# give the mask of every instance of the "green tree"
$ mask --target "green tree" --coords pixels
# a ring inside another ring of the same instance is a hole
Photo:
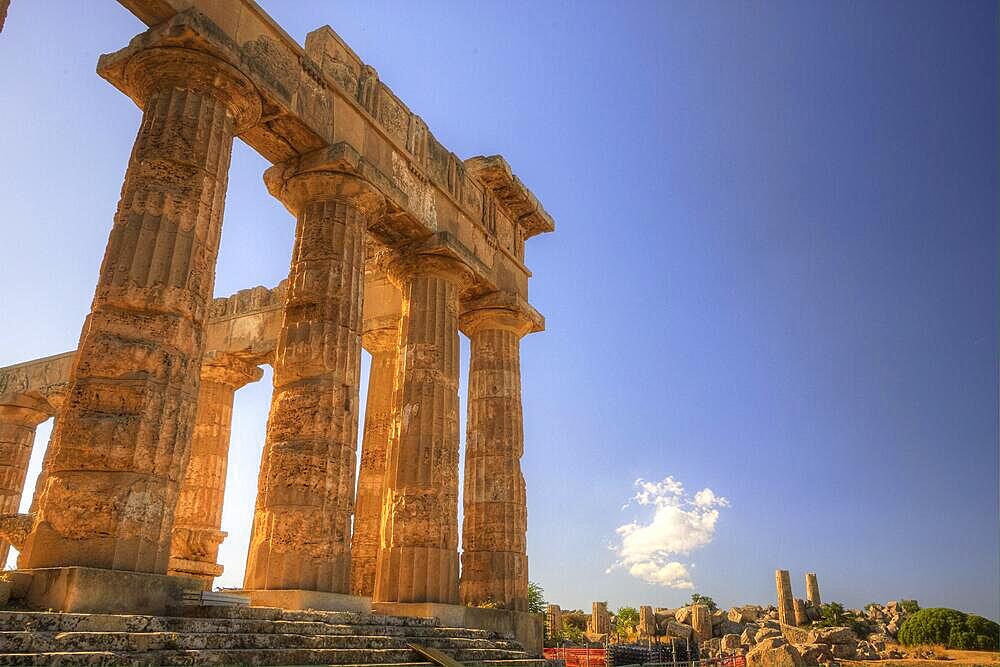
[[[639,620],[639,613],[637,609],[633,607],[622,607],[616,611],[616,632],[620,638],[627,638],[637,631]]]
[[[920,608],[916,600],[908,599],[904,599],[899,601],[899,606],[906,612],[910,614],[916,613]]]
[[[836,602],[832,602],[821,605],[820,609],[821,619],[813,623],[813,627],[848,627],[860,638],[866,637],[873,631],[873,627],[868,621],[863,618],[859,618],[845,610],[842,604]]]
[[[968,614],[952,609],[942,608],[930,608],[916,611],[904,621],[898,635],[899,640],[903,645],[932,644],[941,644],[952,649],[977,650],[997,650],[1000,627],[997,623],[976,615]]]
[[[695,593],[691,597],[691,605],[699,604],[707,606],[709,610],[715,612],[718,608],[716,602],[710,597]]]
[[[584,631],[576,625],[572,623],[566,623],[562,632],[562,641],[569,643],[580,644],[586,641]]]
[[[544,590],[540,585],[534,582],[529,582],[528,587],[528,611],[532,613],[545,613],[545,609],[547,602],[544,597]]]

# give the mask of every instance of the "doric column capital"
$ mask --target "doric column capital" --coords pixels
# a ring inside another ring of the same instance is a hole
[[[402,252],[386,255],[381,262],[387,276],[392,283],[401,289],[410,278],[416,275],[431,275],[439,277],[452,283],[461,291],[471,285],[474,280],[474,273],[465,263],[458,259],[446,255]]]
[[[361,212],[366,219],[366,224],[377,218],[385,208],[385,199],[377,189],[365,179],[350,172],[356,167],[356,156],[349,147],[339,145],[312,152],[275,165],[265,171],[264,180],[269,193],[281,201],[291,213],[297,216],[303,207],[314,202],[332,200],[342,200]]]
[[[240,134],[258,123],[261,116],[261,102],[259,94],[251,81],[235,68],[222,60],[204,52],[178,47],[152,47],[138,52],[131,56],[125,64],[120,86],[142,109],[151,95],[162,90],[177,88],[208,93],[226,104],[235,122],[235,133]]]
[[[362,338],[363,347],[372,355],[393,350],[398,346],[399,329],[397,320],[396,326],[392,326],[373,329],[364,332]]]
[[[261,379],[263,372],[257,365],[227,353],[211,352],[204,355],[201,367],[201,380],[210,381],[229,386],[235,390],[249,383],[255,382]]]
[[[45,400],[25,394],[17,394],[1,398],[4,403],[0,403],[0,423],[6,423],[28,428],[34,428],[55,414],[51,405]]]
[[[463,301],[460,322],[461,330],[467,335],[472,335],[479,331],[489,329],[511,331],[519,337],[544,329],[544,318],[520,297],[500,292],[493,292],[474,299]]]

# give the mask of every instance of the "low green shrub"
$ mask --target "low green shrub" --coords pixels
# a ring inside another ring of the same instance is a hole
[[[903,645],[932,644],[941,644],[951,649],[972,650],[997,650],[1000,633],[1000,627],[997,623],[976,615],[945,608],[929,608],[918,611],[907,618],[898,632],[898,639]]]

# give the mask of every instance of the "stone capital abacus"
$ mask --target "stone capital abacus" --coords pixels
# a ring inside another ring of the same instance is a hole
[[[474,280],[474,273],[465,263],[458,259],[450,256],[437,254],[397,252],[386,256],[380,261],[390,282],[402,289],[408,280],[415,275],[430,275],[438,277],[456,286],[460,292],[472,284]]]
[[[396,326],[387,327],[369,330],[363,333],[362,340],[363,347],[371,354],[390,351],[398,346],[399,327],[398,326],[398,320]]]
[[[234,120],[235,134],[241,134],[259,122],[262,108],[259,94],[251,81],[235,68],[217,57],[200,51],[179,47],[152,47],[136,52],[130,56],[121,71],[121,79],[114,82],[143,109],[147,101],[157,92],[174,88],[207,93],[225,104]]]
[[[544,318],[521,298],[501,292],[493,292],[471,300],[463,301],[460,325],[463,332],[470,336],[485,329],[510,331],[520,337],[544,329]]]
[[[21,394],[6,398],[2,398],[0,405],[0,423],[9,424],[21,427],[33,429],[46,420],[54,415],[52,407],[47,401],[27,395]]]
[[[226,385],[234,390],[261,379],[264,371],[255,364],[230,354],[213,352],[205,355],[202,361],[201,370],[201,380]]]
[[[364,215],[366,225],[377,218],[385,208],[385,198],[372,184],[362,177],[350,172],[358,165],[351,158],[357,157],[348,146],[337,145],[297,157],[269,168],[264,172],[264,180],[269,193],[283,203],[288,210],[298,217],[305,206],[318,201],[341,200]]]

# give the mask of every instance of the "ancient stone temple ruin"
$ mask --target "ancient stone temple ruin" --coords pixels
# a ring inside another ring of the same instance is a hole
[[[251,0],[120,0],[149,27],[121,50],[99,58],[98,73],[143,110],[90,312],[75,351],[0,369],[0,439],[4,454],[0,488],[5,535],[17,546],[29,606],[59,610],[161,613],[178,588],[210,589],[223,567],[217,562],[234,393],[273,366],[274,385],[259,479],[244,586],[255,605],[289,608],[376,610],[403,615],[447,616],[450,605],[487,603],[516,613],[527,609],[526,513],[519,349],[521,337],[544,329],[544,318],[529,304],[525,241],[555,228],[551,218],[501,156],[460,159],[437,141],[429,129],[328,26],[309,33],[303,49]],[[288,280],[272,289],[252,288],[219,300],[212,297],[232,144],[237,136],[273,164],[263,175],[267,189],[296,219]],[[17,515],[35,428],[48,418],[56,419],[29,515]],[[462,524],[459,533],[459,337],[463,332],[471,342]],[[356,465],[361,348],[372,353],[360,469]]]

